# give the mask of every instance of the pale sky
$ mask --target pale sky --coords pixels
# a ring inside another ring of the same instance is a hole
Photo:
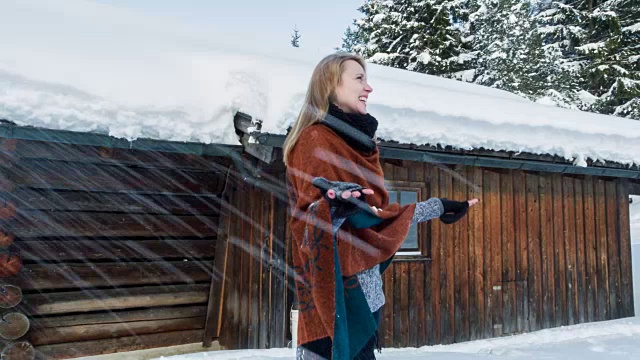
[[[148,15],[169,18],[191,25],[209,28],[220,34],[227,34],[234,37],[245,37],[271,43],[283,42],[288,45],[295,25],[303,36],[300,40],[301,48],[311,51],[330,52],[341,45],[344,32],[354,19],[362,14],[356,10],[365,0],[165,0],[94,0],[99,3],[126,8]]]

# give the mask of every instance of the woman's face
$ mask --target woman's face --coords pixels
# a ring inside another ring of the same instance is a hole
[[[344,63],[344,70],[342,74],[338,85],[335,91],[336,96],[335,103],[339,108],[348,113],[367,114],[367,105],[368,95],[374,90],[368,85],[365,71],[359,63],[353,60],[349,60]]]

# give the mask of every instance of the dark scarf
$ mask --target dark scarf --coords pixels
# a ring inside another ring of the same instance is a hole
[[[349,144],[353,148],[364,153],[370,153],[375,150],[376,144],[373,138],[378,126],[378,122],[374,117],[369,114],[365,115],[345,112],[331,102],[327,114],[321,122],[333,130]]]

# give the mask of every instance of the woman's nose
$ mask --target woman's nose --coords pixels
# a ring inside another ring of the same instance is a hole
[[[364,90],[368,92],[369,93],[370,93],[374,90],[373,89],[368,83],[365,85],[365,89]]]

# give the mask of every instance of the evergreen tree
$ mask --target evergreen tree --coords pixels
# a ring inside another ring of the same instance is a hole
[[[344,34],[342,46],[338,49],[347,52],[355,52],[355,46],[358,45],[358,35],[357,31],[355,31],[350,27],[348,27],[345,32]],[[354,20],[354,24],[355,26],[355,22]]]
[[[632,118],[640,120],[640,0],[609,0],[597,7],[590,16],[590,25],[592,42],[582,48],[584,52],[593,62],[585,69],[589,82],[590,90],[600,98],[592,109],[598,112]]]
[[[616,13],[612,11],[605,11],[601,8],[596,8],[588,14],[588,18],[586,24],[588,31],[588,37],[586,43],[576,49],[585,57],[584,75],[586,82],[586,89],[591,93],[601,98],[605,93],[609,91],[615,80],[620,74],[621,69],[617,66],[616,53],[618,50],[620,38],[620,24]]]
[[[301,36],[297,27],[294,27],[294,31],[291,38],[291,44],[292,46],[297,48],[300,46],[299,43]]]
[[[535,100],[550,99],[559,106],[574,108],[640,119],[640,0],[536,0],[489,0],[367,0],[359,9],[363,16],[346,29],[341,50],[358,53],[374,63],[431,74],[456,78],[506,90]]]
[[[358,9],[365,16],[353,22],[353,29],[348,27],[343,40],[343,49],[355,52],[375,63],[425,73],[449,76],[454,73],[465,69],[466,65],[464,54],[469,52],[462,40],[463,24],[468,20],[467,0],[368,0]]]
[[[554,97],[563,97],[561,92],[554,91],[554,85],[559,83],[561,78],[565,76],[555,65],[555,59],[545,52],[542,47],[542,38],[531,15],[532,11],[530,2],[517,0],[482,0],[480,9],[472,15],[473,27],[475,32],[473,41],[474,49],[477,53],[477,64],[474,82],[484,85],[503,89],[529,98],[534,100],[546,95],[548,90],[552,90]]]
[[[584,60],[582,55],[575,49],[586,42],[588,36],[588,32],[584,25],[588,17],[588,12],[581,8],[585,2],[581,0],[560,0],[541,3],[535,18],[542,38],[543,45],[546,50],[558,56],[562,59],[562,65],[573,70],[577,70],[582,66],[580,62]]]
[[[640,23],[640,0],[559,0],[542,4],[542,11],[537,16],[546,50],[557,51],[560,57],[562,66],[571,72],[583,90],[581,98],[590,100],[581,104],[580,108],[602,113],[638,118],[638,107],[640,92],[638,68],[640,33],[634,25]]]
[[[616,108],[614,114],[638,120],[640,120],[640,0],[620,0],[616,7],[620,18],[622,29],[621,61],[629,73],[626,89],[629,93],[627,96],[630,100],[625,102]]]
[[[554,69],[554,75],[549,81],[550,88],[546,91],[548,97],[552,97],[559,106],[581,109],[588,108],[594,100],[594,96],[581,89],[585,87],[585,82],[582,76],[586,58],[576,49],[587,42],[588,32],[584,26],[589,14],[584,10],[585,0],[558,0],[556,1],[540,2],[535,10],[536,14],[534,18],[537,24],[543,47]]]

